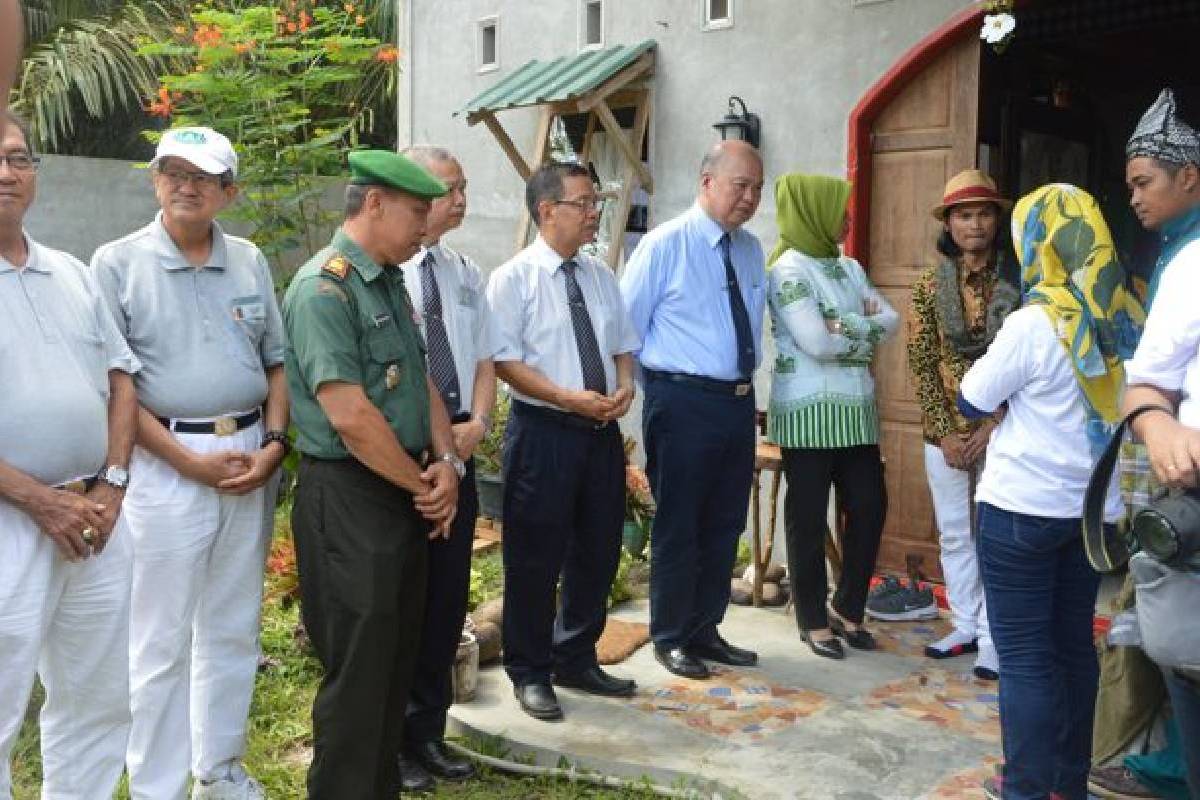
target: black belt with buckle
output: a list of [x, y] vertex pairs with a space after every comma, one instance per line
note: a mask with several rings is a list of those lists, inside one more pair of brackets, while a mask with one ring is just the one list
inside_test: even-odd
[[753, 386], [751, 380], [737, 381], [717, 379], [687, 374], [654, 370], [644, 368], [643, 371], [650, 380], [665, 380], [681, 384], [693, 386], [715, 393], [739, 397], [750, 396]]
[[248, 413], [240, 416], [222, 416], [211, 421], [199, 422], [194, 422], [158, 417], [158, 421], [169, 430], [181, 433], [215, 434], [223, 436], [231, 435], [252, 425], [260, 419], [262, 413], [258, 408]]
[[98, 484], [98, 477], [93, 476], [65, 482], [54, 487], [56, 489], [73, 493], [79, 495], [84, 495]]
[[615, 421], [602, 421], [576, 414], [514, 400], [513, 405], [514, 411], [523, 414], [540, 417], [568, 427], [583, 429], [599, 432], [607, 430], [611, 426], [616, 425]]

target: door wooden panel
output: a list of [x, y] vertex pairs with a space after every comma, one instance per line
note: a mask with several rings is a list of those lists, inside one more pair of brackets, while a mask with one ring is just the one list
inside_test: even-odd
[[885, 458], [889, 508], [877, 567], [882, 571], [903, 572], [907, 555], [921, 556], [923, 572], [930, 578], [941, 579], [936, 529], [924, 469], [921, 416], [906, 358], [905, 345], [911, 286], [922, 270], [938, 260], [933, 244], [940, 227], [928, 211], [939, 200], [946, 179], [960, 170], [976, 166], [980, 41], [971, 36], [938, 58], [906, 87], [879, 116], [872, 130], [872, 156], [868, 270], [873, 282], [902, 315], [899, 333], [881, 347], [875, 365], [877, 399], [881, 417], [881, 448]]

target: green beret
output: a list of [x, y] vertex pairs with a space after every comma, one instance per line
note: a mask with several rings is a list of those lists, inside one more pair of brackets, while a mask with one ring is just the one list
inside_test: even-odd
[[448, 187], [412, 160], [396, 152], [384, 150], [357, 150], [350, 152], [348, 159], [354, 185], [380, 185], [404, 192], [423, 199], [435, 199], [448, 193]]

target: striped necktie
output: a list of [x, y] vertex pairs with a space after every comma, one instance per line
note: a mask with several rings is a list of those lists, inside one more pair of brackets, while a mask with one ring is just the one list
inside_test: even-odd
[[726, 233], [721, 236], [719, 243], [724, 264], [732, 319], [735, 332], [737, 352], [737, 365], [740, 378], [749, 378], [754, 371], [756, 358], [756, 353], [749, 315], [743, 298], [732, 261], [730, 235]]
[[607, 395], [607, 382], [603, 362], [590, 316], [580, 287], [575, 274], [578, 266], [574, 260], [567, 260], [562, 263], [571, 318], [580, 359], [584, 389]]
[[449, 413], [452, 417], [460, 412], [461, 397], [459, 380], [444, 320], [440, 291], [434, 271], [435, 258], [431, 250], [426, 255], [420, 266], [428, 366], [428, 371], [435, 386], [443, 398]]

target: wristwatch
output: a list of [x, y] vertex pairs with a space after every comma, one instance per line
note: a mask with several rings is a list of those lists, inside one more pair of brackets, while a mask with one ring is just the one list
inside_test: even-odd
[[439, 457], [439, 461], [449, 463], [453, 468], [457, 476], [460, 480], [465, 476], [466, 470], [466, 466], [463, 460], [456, 454], [452, 452], [448, 452], [443, 454]]
[[280, 430], [272, 430], [264, 433], [261, 442], [260, 448], [266, 446], [272, 442], [277, 442], [282, 446], [285, 456], [291, 451], [291, 444], [286, 431]]
[[123, 490], [127, 489], [129, 482], [129, 473], [127, 469], [116, 465], [108, 465], [97, 475], [97, 479], [117, 489]]

